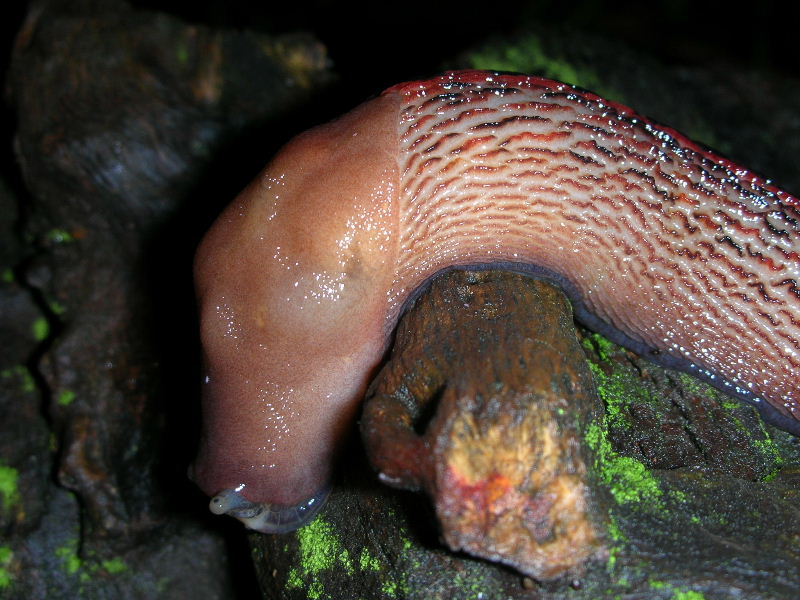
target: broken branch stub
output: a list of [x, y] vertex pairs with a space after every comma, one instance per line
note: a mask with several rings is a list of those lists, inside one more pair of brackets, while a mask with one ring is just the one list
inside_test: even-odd
[[588, 560], [605, 555], [603, 511], [597, 506], [602, 490], [595, 487], [587, 469], [592, 460], [584, 439], [585, 427], [602, 411], [575, 332], [570, 305], [560, 290], [550, 284], [511, 273], [488, 271], [456, 271], [435, 279], [400, 322], [392, 355], [373, 383], [364, 410], [361, 429], [370, 460], [384, 482], [404, 489], [423, 489], [432, 497], [444, 539], [450, 548], [509, 565], [538, 580], [577, 574]]

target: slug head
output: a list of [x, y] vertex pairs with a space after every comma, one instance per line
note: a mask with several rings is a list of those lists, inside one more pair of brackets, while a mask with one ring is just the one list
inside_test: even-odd
[[203, 428], [198, 457], [190, 474], [205, 494], [223, 500], [212, 502], [213, 512], [229, 512], [245, 521], [255, 510], [245, 503], [265, 504], [269, 511], [322, 503], [321, 490], [327, 489], [334, 455], [349, 427], [372, 372], [384, 353], [387, 336], [387, 291], [391, 285], [396, 235], [397, 156], [396, 151], [397, 100], [385, 96], [364, 104], [338, 120], [305, 133], [288, 144], [267, 167], [222, 214], [202, 242], [194, 262], [205, 369], [203, 388]]

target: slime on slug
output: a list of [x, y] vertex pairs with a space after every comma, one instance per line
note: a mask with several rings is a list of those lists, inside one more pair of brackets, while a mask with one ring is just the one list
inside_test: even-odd
[[212, 499], [212, 511], [236, 516], [249, 527], [265, 532], [289, 530], [312, 516], [324, 500], [333, 461], [404, 306], [430, 277], [450, 268], [504, 268], [556, 281], [571, 298], [577, 320], [662, 365], [687, 371], [754, 405], [767, 421], [800, 436], [800, 216], [798, 200], [767, 181], [620, 105], [571, 86], [541, 78], [464, 70], [393, 87], [337, 120], [300, 135], [287, 145], [219, 218], [198, 249], [195, 270], [207, 378], [203, 392], [204, 429], [192, 477]]

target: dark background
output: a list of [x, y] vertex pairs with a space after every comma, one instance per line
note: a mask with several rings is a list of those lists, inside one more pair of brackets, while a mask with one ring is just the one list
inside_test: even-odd
[[[679, 0], [601, 2], [596, 0], [566, 2], [559, 0], [533, 0], [526, 2], [343, 2], [336, 0], [255, 3], [242, 1], [193, 2], [144, 0], [131, 2], [134, 6], [172, 13], [192, 23], [276, 33], [306, 31], [317, 37], [327, 48], [345, 95], [329, 95], [330, 111], [323, 119], [346, 111], [353, 103], [397, 82], [429, 75], [458, 53], [498, 36], [511, 36], [531, 28], [556, 27], [611, 38], [671, 65], [721, 65], [727, 68], [770, 70], [793, 77], [800, 74], [797, 45], [800, 4], [775, 1], [748, 3], [742, 8], [731, 8], [732, 3]], [[0, 11], [0, 75], [4, 81], [13, 40], [30, 3], [9, 1]], [[0, 117], [0, 173], [14, 184], [18, 182], [11, 143], [15, 124], [5, 102]]]
[[[133, 1], [132, 5], [172, 13], [190, 22], [275, 33], [297, 31], [309, 31], [327, 46], [334, 68], [355, 94], [370, 95], [396, 82], [430, 75], [429, 65], [443, 64], [447, 58], [494, 36], [509, 36], [531, 27], [560, 26], [616, 39], [670, 64], [728, 64], [732, 68], [752, 68], [773, 70], [790, 75], [800, 75], [797, 46], [800, 4], [768, 0], [744, 4], [745, 8], [733, 8], [729, 2], [695, 2], [690, 0], [628, 1], [602, 2], [598, 0], [571, 1], [539, 0], [494, 3], [484, 2], [343, 2], [336, 0], [255, 3], [242, 1], [188, 2], [179, 0], [157, 1]], [[0, 73], [4, 81], [12, 42], [30, 3], [9, 1], [0, 11]], [[0, 168], [6, 176], [14, 172], [9, 143], [1, 144]], [[14, 124], [6, 107], [0, 116], [0, 137], [9, 140]]]

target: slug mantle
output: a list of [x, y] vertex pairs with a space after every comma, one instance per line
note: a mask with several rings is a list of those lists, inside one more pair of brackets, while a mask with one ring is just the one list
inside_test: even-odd
[[685, 370], [754, 405], [768, 421], [800, 436], [800, 203], [768, 181], [622, 106], [566, 84], [527, 76], [464, 70], [393, 87], [339, 119], [295, 137], [221, 215], [198, 249], [195, 268], [206, 373], [203, 397], [204, 429], [192, 477], [213, 500], [214, 512], [228, 512], [260, 531], [283, 531], [310, 519], [323, 502], [332, 462], [405, 304], [421, 285], [443, 269], [493, 265], [558, 282], [572, 300], [576, 317], [591, 328], [665, 366]]

